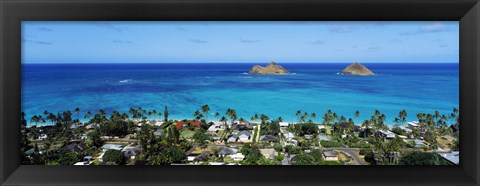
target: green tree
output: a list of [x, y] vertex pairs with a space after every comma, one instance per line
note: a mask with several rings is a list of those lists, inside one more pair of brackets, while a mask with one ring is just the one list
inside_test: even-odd
[[282, 145], [280, 143], [276, 143], [274, 144], [274, 148], [277, 152], [281, 152], [283, 149]]
[[206, 120], [208, 120], [208, 112], [210, 111], [210, 107], [206, 104], [205, 106], [204, 104], [201, 108], [202, 112], [204, 113], [205, 119]]
[[116, 150], [110, 149], [106, 151], [103, 157], [103, 162], [107, 163], [108, 162], [113, 162], [118, 165], [123, 165], [125, 162], [125, 157], [123, 152], [119, 150]]
[[168, 120], [169, 113], [168, 110], [167, 106], [165, 106], [164, 113], [164, 122], [167, 122]]
[[58, 159], [58, 163], [62, 165], [72, 165], [76, 163], [77, 162], [81, 161], [81, 158], [79, 154], [72, 150], [68, 150], [66, 151], [62, 151], [61, 155], [60, 153], [60, 158]]
[[439, 155], [435, 153], [427, 152], [422, 152], [414, 151], [416, 152], [411, 152], [404, 155], [400, 158], [399, 165], [449, 165], [449, 163]]
[[205, 146], [207, 142], [207, 141], [211, 140], [212, 137], [208, 134], [207, 135], [203, 129], [200, 129], [196, 131], [192, 137], [195, 141], [197, 143], [201, 145], [201, 146]]

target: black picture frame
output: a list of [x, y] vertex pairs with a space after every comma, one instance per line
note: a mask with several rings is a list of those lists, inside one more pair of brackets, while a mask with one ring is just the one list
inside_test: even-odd
[[[0, 0], [1, 27], [0, 78], [1, 87], [0, 98], [0, 184], [5, 185], [480, 185], [479, 164], [479, 140], [480, 132], [479, 121], [480, 93], [479, 89], [480, 71], [480, 4], [477, 0], [313, 0], [152, 0], [18, 0]], [[20, 135], [20, 127], [19, 123], [21, 103], [20, 89], [21, 81], [21, 22], [34, 20], [85, 21], [135, 21], [163, 20], [180, 21], [340, 21], [424, 21], [430, 20], [449, 21], [460, 21], [460, 117], [461, 121], [460, 144], [461, 153], [459, 166], [34, 166], [20, 165], [19, 147]]]

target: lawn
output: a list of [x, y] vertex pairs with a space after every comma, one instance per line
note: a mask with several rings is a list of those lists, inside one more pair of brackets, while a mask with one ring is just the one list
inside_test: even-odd
[[194, 135], [195, 131], [187, 129], [182, 129], [180, 132], [180, 137], [183, 138], [188, 139], [192, 137]]
[[205, 151], [213, 152], [213, 149], [210, 147], [202, 148], [198, 147], [194, 149], [191, 153], [194, 154], [199, 154]]
[[231, 163], [238, 163], [236, 161], [231, 158], [227, 157], [225, 157], [223, 158], [224, 162]]
[[440, 137], [436, 137], [438, 138], [436, 139], [438, 143], [440, 148], [442, 148], [446, 150], [450, 150], [451, 148], [452, 142], [451, 140], [443, 139], [443, 138], [439, 136]]

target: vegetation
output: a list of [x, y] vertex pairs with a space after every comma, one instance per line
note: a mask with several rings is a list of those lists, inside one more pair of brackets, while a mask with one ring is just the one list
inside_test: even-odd
[[427, 152], [410, 152], [401, 157], [401, 158], [398, 164], [401, 165], [449, 165], [449, 163], [439, 155], [435, 153]]
[[108, 163], [108, 162], [115, 163], [117, 165], [123, 165], [125, 162], [125, 157], [122, 151], [118, 150], [117, 150], [110, 149], [106, 151], [103, 157], [103, 162]]
[[[175, 126], [180, 121], [169, 119], [168, 107], [164, 107], [163, 114], [155, 110], [147, 110], [140, 108], [130, 108], [127, 113], [112, 111], [108, 114], [104, 109], [96, 112], [86, 111], [76, 108], [72, 111], [53, 113], [46, 111], [28, 118], [23, 112], [20, 119], [21, 133], [21, 164], [56, 165], [72, 165], [82, 160], [86, 156], [92, 156], [95, 160], [101, 153], [100, 147], [106, 143], [119, 143], [140, 149], [133, 158], [126, 158], [123, 152], [116, 150], [107, 150], [103, 157], [104, 164], [131, 165], [141, 161], [149, 165], [169, 165], [174, 163], [189, 164], [207, 164], [211, 162], [229, 162], [244, 165], [278, 165], [286, 162], [297, 165], [342, 165], [344, 161], [324, 161], [322, 154], [325, 148], [349, 148], [353, 150], [361, 149], [357, 152], [371, 165], [442, 165], [449, 163], [435, 152], [438, 147], [454, 150], [459, 150], [459, 132], [449, 126], [459, 126], [459, 111], [455, 107], [450, 114], [443, 114], [437, 111], [433, 113], [417, 113], [418, 127], [410, 131], [405, 129], [407, 110], [402, 110], [393, 120], [398, 126], [391, 128], [396, 137], [387, 139], [379, 135], [379, 131], [389, 130], [385, 123], [387, 117], [376, 109], [368, 119], [363, 121], [361, 126], [355, 126], [352, 118], [338, 115], [333, 110], [328, 110], [317, 118], [317, 114], [299, 110], [294, 114], [300, 122], [281, 129], [279, 123], [284, 120], [280, 117], [273, 119], [264, 114], [253, 114], [251, 121], [260, 120], [259, 129], [238, 129], [240, 123], [245, 123], [245, 119], [239, 116], [235, 110], [230, 108], [223, 112], [215, 112], [207, 105], [201, 105], [187, 120], [195, 120], [200, 122], [186, 126]], [[266, 143], [253, 141], [253, 143], [227, 142], [228, 137], [238, 134], [242, 130], [249, 130], [255, 140], [258, 135], [270, 135], [279, 139], [274, 143]], [[217, 150], [222, 146], [236, 148], [246, 157], [241, 161], [219, 156]], [[209, 116], [220, 119], [220, 132], [206, 131], [214, 123]], [[273, 157], [264, 157], [259, 148], [275, 149]], [[197, 160], [187, 161], [187, 155], [195, 155]], [[161, 126], [152, 125], [160, 120], [160, 116], [164, 116]], [[360, 111], [355, 111], [354, 118], [360, 118]], [[319, 134], [327, 137], [329, 141], [321, 140]], [[45, 123], [51, 124], [48, 126], [36, 126]], [[319, 126], [323, 126], [323, 131], [319, 130]], [[286, 137], [291, 132], [294, 136]], [[83, 117], [86, 121], [80, 122]], [[29, 121], [31, 126], [26, 126]], [[98, 160], [93, 161], [98, 165]], [[423, 144], [417, 144], [419, 140]]]

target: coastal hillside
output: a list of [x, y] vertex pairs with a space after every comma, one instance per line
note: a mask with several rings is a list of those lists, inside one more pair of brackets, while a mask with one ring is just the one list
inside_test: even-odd
[[249, 72], [247, 73], [252, 74], [291, 74], [291, 72], [290, 72], [283, 67], [279, 65], [272, 61], [265, 67], [258, 65], [253, 66]]
[[374, 73], [366, 67], [363, 65], [357, 62], [355, 62], [346, 67], [343, 71], [340, 72], [340, 74], [345, 75], [358, 75], [363, 76], [374, 75]]

